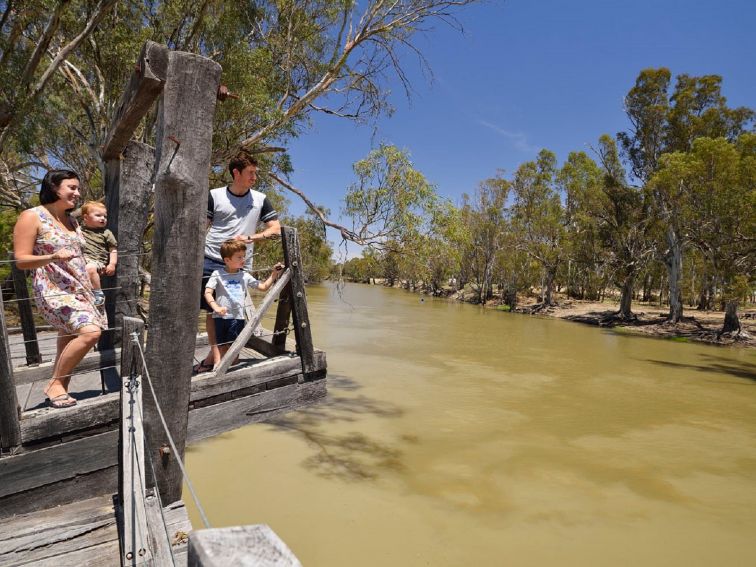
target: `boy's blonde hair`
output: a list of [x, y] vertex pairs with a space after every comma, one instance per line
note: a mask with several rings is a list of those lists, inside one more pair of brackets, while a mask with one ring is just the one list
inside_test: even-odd
[[88, 214], [94, 209], [104, 209], [107, 213], [107, 208], [104, 203], [98, 201], [94, 201], [90, 200], [85, 202], [81, 209], [81, 215]]
[[220, 247], [220, 254], [223, 259], [231, 258], [235, 253], [242, 251], [246, 251], [246, 245], [243, 241], [239, 240], [230, 239], [223, 242]]

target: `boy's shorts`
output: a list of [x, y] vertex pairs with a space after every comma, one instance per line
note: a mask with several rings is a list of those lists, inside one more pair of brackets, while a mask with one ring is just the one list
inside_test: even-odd
[[230, 346], [234, 341], [238, 337], [245, 325], [245, 319], [230, 319], [214, 318], [216, 337], [216, 342], [218, 346]]

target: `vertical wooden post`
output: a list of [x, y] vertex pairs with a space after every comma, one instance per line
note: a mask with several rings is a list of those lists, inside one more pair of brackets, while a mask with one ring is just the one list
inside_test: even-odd
[[281, 296], [288, 290], [288, 296], [283, 304], [279, 301], [279, 306], [274, 330], [279, 332], [273, 338], [273, 344], [279, 347], [285, 345], [286, 335], [280, 332], [288, 326], [288, 311], [292, 313], [297, 348], [302, 364], [303, 374], [306, 380], [316, 369], [311, 331], [306, 301], [306, 295], [297, 230], [289, 227], [282, 227], [281, 236], [286, 267], [291, 270], [291, 279]]
[[[171, 435], [182, 459], [185, 450], [193, 355], [196, 339], [202, 266], [214, 111], [221, 70], [218, 64], [201, 56], [180, 52], [170, 52], [166, 82], [158, 110], [155, 188], [155, 207], [150, 305], [150, 326], [147, 342], [147, 368]], [[182, 474], [176, 459], [167, 451], [163, 450], [161, 459], [155, 463], [157, 484], [164, 506], [181, 499]], [[145, 399], [146, 431], [151, 455], [157, 456], [161, 447], [167, 445], [167, 436], [160, 422], [152, 395]]]
[[[106, 292], [106, 310], [110, 327], [122, 328], [123, 316], [138, 317], [137, 302], [139, 295], [139, 268], [152, 191], [152, 174], [154, 169], [155, 151], [151, 146], [131, 140], [126, 146], [121, 157], [111, 159], [106, 162], [106, 196], [105, 203], [108, 210], [108, 227], [116, 236], [118, 243], [118, 260], [116, 276], [102, 278], [103, 288], [116, 288]], [[104, 334], [100, 349], [111, 348], [113, 344], [120, 344], [119, 331]]]
[[20, 411], [17, 398], [15, 382], [12, 369], [11, 356], [5, 319], [3, 302], [0, 295], [0, 453], [11, 448], [18, 446], [21, 442], [20, 422], [19, 417]]
[[119, 499], [123, 515], [121, 546], [122, 558], [121, 565], [131, 565], [144, 564], [149, 558], [148, 533], [145, 506], [146, 485], [145, 466], [142, 394], [144, 382], [143, 367], [138, 347], [133, 341], [134, 335], [141, 346], [143, 344], [144, 324], [139, 318], [123, 317], [123, 340], [121, 354], [121, 403], [119, 467]]
[[[105, 162], [105, 182], [106, 204], [109, 214], [109, 227], [119, 240], [119, 251], [121, 251], [120, 238], [118, 227], [122, 209], [121, 200], [127, 199], [131, 202], [136, 202], [137, 196], [131, 197], [128, 193], [132, 191], [129, 166], [129, 149], [134, 143], [129, 141], [132, 135], [163, 89], [165, 83], [168, 64], [168, 47], [147, 40], [143, 46], [134, 69], [115, 110], [113, 118], [102, 149], [102, 158]], [[121, 326], [116, 315], [116, 303], [119, 299], [115, 289], [106, 293], [106, 311], [110, 328]], [[103, 333], [99, 345], [101, 350], [112, 348], [118, 341], [114, 331]], [[140, 159], [144, 155], [137, 155], [132, 158], [138, 171], [140, 167], [147, 172], [148, 180], [152, 172], [152, 163], [140, 163]], [[114, 277], [104, 277], [102, 280], [103, 288], [117, 288], [119, 280]], [[134, 181], [138, 190], [145, 174], [137, 174], [139, 179]], [[139, 210], [146, 206], [146, 201], [139, 201]], [[118, 273], [122, 273], [120, 257]], [[128, 223], [123, 224], [130, 227]]]
[[[14, 262], [11, 263], [12, 275], [16, 300], [23, 333], [27, 364], [38, 364], [42, 361], [37, 340], [36, 327], [34, 322], [30, 296], [29, 296], [25, 271], [18, 268]], [[13, 260], [13, 253], [9, 256]]]

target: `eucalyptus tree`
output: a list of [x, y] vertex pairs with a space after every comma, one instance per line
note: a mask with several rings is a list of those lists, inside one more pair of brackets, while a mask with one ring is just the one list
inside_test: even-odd
[[[149, 39], [214, 59], [224, 66], [224, 92], [233, 95], [216, 112], [213, 145], [214, 163], [221, 172], [229, 154], [243, 148], [263, 154], [263, 169], [287, 173], [292, 167], [280, 144], [305, 131], [313, 113], [324, 113], [353, 120], [366, 120], [391, 111], [386, 95], [387, 79], [397, 78], [409, 94], [411, 86], [404, 66], [410, 56], [427, 65], [414, 39], [439, 23], [459, 27], [453, 13], [474, 0], [402, 0], [397, 2], [336, 0], [285, 0], [278, 2], [226, 2], [222, 0], [29, 0], [24, 2], [0, 1], [0, 74], [4, 87], [0, 108], [0, 157], [4, 163], [2, 188], [16, 206], [24, 205], [11, 179], [22, 172], [37, 171], [57, 162], [78, 168], [89, 185], [98, 185], [103, 165], [99, 153], [108, 123], [143, 41]], [[148, 117], [142, 125], [141, 140], [150, 142], [154, 135], [154, 117]], [[9, 149], [19, 152], [11, 160]]]
[[556, 177], [565, 200], [565, 220], [567, 231], [568, 264], [567, 269], [567, 289], [569, 295], [583, 299], [597, 299], [601, 289], [605, 286], [604, 275], [605, 258], [599, 232], [599, 217], [595, 214], [603, 205], [605, 198], [603, 191], [603, 175], [600, 167], [584, 152], [571, 152]]
[[[730, 108], [721, 92], [721, 77], [716, 75], [694, 77], [684, 74], [678, 75], [674, 90], [670, 91], [671, 72], [665, 68], [642, 70], [625, 99], [625, 110], [631, 124], [631, 131], [618, 133], [618, 138], [633, 175], [640, 185], [645, 187], [659, 167], [661, 157], [664, 153], [689, 150], [697, 137], [724, 137], [732, 142], [753, 123], [754, 112], [746, 107]], [[675, 323], [679, 321], [683, 313], [681, 285], [683, 252], [686, 242], [681, 222], [683, 196], [676, 190], [668, 187], [665, 192], [653, 191], [655, 211], [664, 224], [664, 245], [659, 249], [667, 269], [670, 298], [669, 322]]]
[[471, 236], [468, 226], [463, 222], [462, 211], [451, 202], [444, 200], [438, 202], [431, 212], [428, 236], [428, 245], [430, 252], [427, 256], [429, 276], [431, 291], [435, 294], [439, 293], [447, 281], [451, 283], [453, 291], [464, 286], [461, 274], [463, 265], [467, 264], [467, 252], [470, 248]]
[[634, 316], [631, 309], [636, 280], [646, 267], [654, 251], [654, 244], [651, 237], [654, 227], [654, 218], [650, 213], [651, 202], [648, 193], [636, 187], [631, 186], [627, 181], [614, 140], [609, 135], [603, 135], [599, 141], [598, 155], [603, 169], [602, 194], [596, 201], [590, 213], [595, 216], [609, 276], [621, 292], [618, 316], [623, 319], [632, 319]]
[[518, 167], [512, 183], [514, 199], [511, 211], [512, 219], [512, 227], [516, 236], [517, 246], [540, 265], [542, 271], [541, 294], [541, 305], [545, 307], [553, 304], [553, 288], [558, 270], [566, 258], [565, 242], [566, 238], [565, 212], [556, 181], [557, 172], [555, 155], [547, 150], [541, 150], [536, 161], [525, 162]]
[[477, 303], [484, 303], [493, 296], [494, 270], [498, 256], [502, 251], [502, 241], [506, 224], [506, 203], [511, 184], [500, 175], [482, 181], [472, 196], [464, 195], [464, 202], [470, 215], [467, 227], [470, 237], [470, 254], [466, 256], [465, 261], [469, 266], [477, 295]]
[[734, 144], [723, 138], [696, 138], [689, 152], [676, 152], [662, 156], [657, 174], [652, 178], [651, 183], [657, 192], [676, 192], [682, 212], [683, 228], [688, 238], [706, 258], [716, 281], [721, 285], [721, 297], [726, 309], [725, 323], [722, 332], [740, 330], [737, 314], [738, 301], [747, 294], [756, 266], [756, 134], [742, 134]]
[[391, 145], [382, 144], [353, 165], [356, 180], [348, 188], [344, 198], [343, 214], [353, 222], [350, 229], [342, 228], [342, 235], [361, 245], [395, 249], [421, 231], [428, 221], [429, 215], [437, 200], [435, 189], [413, 165], [407, 152]]

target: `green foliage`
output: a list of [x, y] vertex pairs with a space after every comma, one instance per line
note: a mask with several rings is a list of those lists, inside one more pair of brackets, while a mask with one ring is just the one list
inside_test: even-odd
[[565, 258], [566, 224], [566, 213], [562, 204], [557, 183], [556, 155], [547, 150], [542, 150], [535, 162], [527, 162], [521, 165], [516, 172], [512, 185], [514, 196], [512, 211], [513, 228], [518, 247], [541, 266], [543, 278], [543, 303], [552, 304], [551, 294], [558, 269]]
[[746, 133], [733, 144], [724, 138], [697, 138], [689, 152], [676, 152], [662, 156], [659, 169], [649, 184], [658, 192], [669, 196], [676, 204], [678, 222], [689, 240], [705, 257], [726, 298], [747, 296], [749, 285], [748, 281], [756, 266], [752, 243], [756, 237], [756, 156], [754, 140], [756, 135]]
[[320, 282], [328, 277], [332, 269], [332, 262], [331, 258], [333, 251], [330, 244], [326, 239], [325, 228], [321, 221], [311, 213], [306, 215], [287, 220], [286, 225], [297, 229], [303, 263], [303, 272], [307, 282], [316, 283]]
[[349, 187], [344, 199], [343, 213], [352, 220], [357, 243], [382, 247], [404, 243], [414, 238], [423, 226], [427, 214], [437, 201], [434, 188], [419, 171], [414, 168], [407, 152], [391, 145], [382, 144], [365, 158], [355, 163], [353, 167], [357, 181]]

